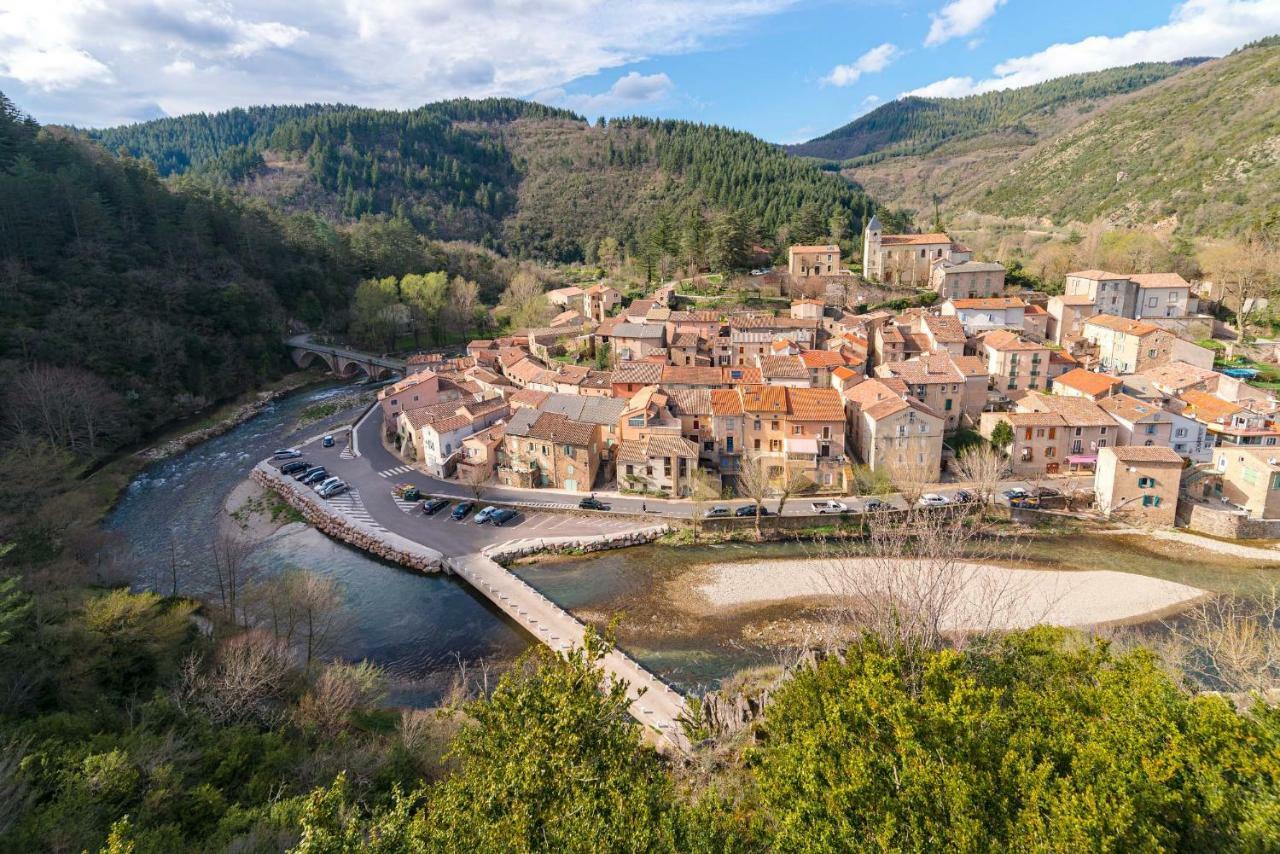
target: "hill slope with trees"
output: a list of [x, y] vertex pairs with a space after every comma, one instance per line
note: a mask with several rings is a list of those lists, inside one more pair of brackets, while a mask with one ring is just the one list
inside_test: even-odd
[[263, 199], [284, 210], [316, 212], [331, 222], [353, 222], [373, 213], [401, 217], [430, 238], [472, 241], [516, 257], [569, 262], [593, 258], [605, 238], [637, 253], [658, 219], [684, 220], [695, 213], [707, 220], [734, 210], [749, 222], [754, 232], [768, 241], [793, 234], [797, 209], [810, 208], [824, 235], [834, 219], [847, 234], [856, 231], [871, 209], [867, 197], [832, 174], [795, 160], [750, 134], [698, 123], [630, 118], [594, 125], [569, 112], [512, 99], [446, 101], [406, 112], [338, 107], [268, 108], [208, 116], [190, 116], [89, 133], [105, 146], [174, 164], [189, 163], [197, 175]]

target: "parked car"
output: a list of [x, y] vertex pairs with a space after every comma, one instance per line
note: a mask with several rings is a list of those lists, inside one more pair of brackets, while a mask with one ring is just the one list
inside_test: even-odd
[[312, 467], [310, 463], [304, 460], [296, 460], [286, 463], [280, 469], [281, 474], [291, 475], [297, 472], [304, 471]]
[[1014, 487], [1002, 492], [1003, 497], [1010, 501], [1016, 499], [1028, 497], [1027, 491], [1021, 488]]
[[1035, 496], [1025, 495], [1013, 497], [1009, 501], [1010, 507], [1023, 508], [1034, 508], [1039, 506], [1040, 500]]
[[322, 439], [322, 447], [329, 448], [334, 447], [335, 443], [335, 438], [331, 435], [325, 435]]
[[816, 501], [811, 504], [813, 511], [819, 514], [838, 513], [846, 513], [849, 509], [848, 505], [842, 502], [833, 500], [825, 500], [823, 501]]
[[423, 512], [426, 515], [431, 516], [448, 505], [448, 500], [441, 498], [436, 498], [425, 501], [422, 506]]
[[341, 481], [336, 477], [329, 477], [313, 485], [317, 493], [322, 492], [325, 488]]
[[1040, 486], [1032, 489], [1030, 494], [1034, 497], [1041, 499], [1051, 497], [1059, 497], [1063, 494], [1059, 490], [1049, 487]]
[[945, 496], [934, 493], [924, 493], [918, 500], [917, 505], [922, 507], [943, 506], [950, 502]]
[[[740, 517], [755, 517], [757, 508], [754, 504], [740, 506], [735, 512], [735, 516]], [[766, 507], [760, 505], [759, 510], [759, 516], [763, 516], [776, 515]]]
[[952, 500], [956, 503], [970, 503], [976, 500], [976, 497], [971, 493], [965, 490], [957, 490], [952, 496]]
[[492, 518], [493, 514], [497, 512], [499, 508], [492, 506], [486, 506], [475, 515], [474, 520], [475, 524], [485, 524]]
[[339, 479], [337, 482], [330, 484], [319, 491], [319, 495], [323, 498], [330, 498], [347, 491], [349, 486]]
[[863, 505], [864, 512], [875, 512], [893, 510], [892, 506], [887, 503], [875, 498], [871, 498], [866, 500]]
[[295, 480], [303, 481], [305, 477], [309, 476], [316, 472], [324, 469], [324, 466], [315, 465], [311, 465], [300, 471], [294, 472], [293, 476]]
[[302, 452], [296, 449], [288, 448], [276, 450], [273, 454], [273, 459], [281, 460], [290, 459], [294, 459], [302, 456]]
[[451, 517], [455, 520], [462, 520], [471, 512], [476, 503], [469, 501], [464, 501], [457, 504], [451, 513]]
[[708, 518], [719, 517], [726, 517], [731, 515], [731, 511], [727, 506], [717, 505], [707, 509], [704, 513], [704, 517]]
[[394, 490], [393, 495], [403, 501], [415, 502], [421, 499], [422, 495], [420, 491], [417, 487], [409, 487], [408, 489], [400, 490]]
[[300, 479], [301, 483], [308, 485], [319, 483], [331, 476], [324, 467], [318, 467], [317, 469], [313, 469]]
[[512, 520], [518, 515], [516, 510], [508, 508], [502, 508], [497, 510], [490, 516], [490, 520], [495, 527], [500, 527]]
[[610, 510], [611, 506], [597, 499], [594, 495], [582, 498], [579, 504], [579, 508], [591, 510], [606, 511]]

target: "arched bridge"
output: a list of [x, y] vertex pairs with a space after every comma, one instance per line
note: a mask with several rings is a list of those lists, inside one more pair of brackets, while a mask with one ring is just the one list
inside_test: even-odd
[[342, 378], [354, 378], [363, 374], [374, 380], [382, 379], [391, 374], [404, 374], [407, 368], [405, 360], [373, 355], [335, 345], [315, 343], [309, 333], [288, 339], [287, 343], [293, 360], [298, 367], [303, 369], [313, 366], [317, 360], [324, 363], [331, 372]]

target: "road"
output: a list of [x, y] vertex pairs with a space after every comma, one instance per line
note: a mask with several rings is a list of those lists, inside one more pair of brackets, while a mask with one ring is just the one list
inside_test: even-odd
[[[354, 447], [369, 469], [394, 483], [411, 483], [426, 494], [471, 499], [474, 495], [468, 487], [455, 481], [438, 479], [413, 469], [385, 448], [381, 438], [382, 415], [376, 406], [357, 424], [353, 433]], [[482, 500], [535, 509], [539, 507], [560, 510], [576, 509], [583, 494], [551, 489], [525, 489], [488, 484], [483, 490]], [[595, 495], [610, 505], [613, 512], [680, 519], [691, 518], [695, 508], [691, 502], [683, 500], [668, 500], [621, 495], [615, 492], [600, 491]], [[1064, 493], [1092, 486], [1092, 475], [1079, 475], [1043, 481], [1041, 485], [1054, 487]], [[784, 516], [813, 516], [810, 497], [791, 497], [784, 506]], [[950, 497], [965, 487], [963, 483], [940, 484], [929, 487], [928, 491]], [[1019, 488], [1029, 490], [1034, 484], [1027, 480], [1009, 479], [1001, 483], [1000, 490]], [[707, 507], [714, 505], [726, 507], [731, 511], [751, 503], [739, 499], [708, 502]], [[900, 494], [876, 497], [895, 508], [905, 509], [907, 504]], [[866, 498], [848, 496], [839, 498], [855, 512], [862, 510]], [[770, 511], [777, 512], [777, 498], [763, 503]], [[308, 449], [308, 458], [316, 455]]]

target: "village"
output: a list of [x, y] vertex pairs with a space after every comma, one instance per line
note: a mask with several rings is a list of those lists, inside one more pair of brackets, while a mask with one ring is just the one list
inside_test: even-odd
[[[996, 450], [1002, 460], [1000, 475], [1038, 485], [1005, 497], [1027, 507], [1060, 495], [1055, 479], [1087, 484], [1083, 504], [1099, 515], [1137, 525], [1182, 527], [1229, 538], [1280, 536], [1280, 458], [1275, 394], [1252, 383], [1257, 370], [1215, 366], [1234, 345], [1232, 329], [1200, 309], [1201, 293], [1177, 273], [1158, 271], [1121, 275], [1098, 269], [1070, 272], [1061, 295], [1009, 288], [1003, 263], [974, 259], [972, 251], [944, 233], [887, 235], [874, 217], [864, 230], [861, 278], [847, 268], [838, 245], [792, 245], [786, 270], [753, 270], [751, 285], [775, 292], [780, 309], [701, 307], [672, 281], [631, 302], [607, 282], [551, 290], [545, 296], [558, 312], [546, 326], [467, 344], [465, 356], [421, 355], [409, 358], [409, 375], [378, 392], [387, 443], [409, 467], [480, 488], [487, 484], [579, 494], [619, 494], [668, 499], [771, 495], [833, 497], [901, 491], [917, 500], [931, 484], [965, 482], [964, 455], [978, 446]], [[855, 303], [860, 284], [892, 286], [925, 296], [897, 309]]]

